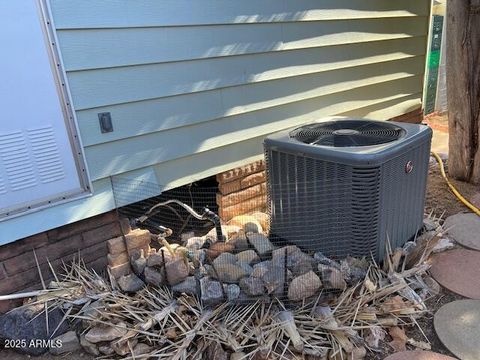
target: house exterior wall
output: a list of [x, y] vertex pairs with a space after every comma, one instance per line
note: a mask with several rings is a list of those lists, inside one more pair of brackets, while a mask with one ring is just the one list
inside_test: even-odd
[[[80, 255], [87, 268], [92, 268], [100, 273], [105, 270], [107, 263], [107, 240], [117, 237], [128, 230], [125, 223], [121, 223], [118, 219], [115, 210], [31, 236], [0, 247], [0, 295], [3, 295], [33, 290], [42, 289], [41, 278], [47, 286], [50, 281], [55, 279], [51, 269], [60, 274], [63, 264], [67, 264]], [[15, 301], [0, 301], [0, 313], [6, 312], [11, 308], [22, 303], [23, 299], [19, 299]], [[40, 279], [39, 271], [43, 275]]]
[[[407, 0], [400, 2], [380, 0], [288, 0], [198, 1], [176, 0], [107, 1], [87, 0], [50, 0], [51, 11], [77, 119], [93, 189], [91, 197], [0, 223], [0, 244], [108, 211], [116, 206], [112, 176], [157, 183], [162, 188], [172, 188], [258, 160], [262, 157], [262, 140], [268, 134], [329, 115], [367, 116], [378, 119], [388, 119], [421, 107], [430, 1]], [[97, 114], [102, 112], [111, 112], [114, 132], [101, 134]], [[22, 227], [26, 222], [34, 226]]]

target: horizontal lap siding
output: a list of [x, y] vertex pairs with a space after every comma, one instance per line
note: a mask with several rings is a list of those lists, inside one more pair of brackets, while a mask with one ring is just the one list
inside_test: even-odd
[[98, 28], [121, 27], [174, 26], [249, 23], [311, 21], [320, 20], [418, 16], [429, 15], [429, 1], [405, 0], [399, 1], [379, 0], [247, 0], [118, 0], [99, 1], [95, 0], [51, 0], [55, 20], [57, 28]]
[[[274, 132], [328, 115], [343, 114], [380, 118], [396, 116], [420, 105], [424, 67], [429, 1], [341, 0], [264, 0], [221, 1], [209, 0], [135, 1], [51, 0], [52, 12], [92, 180], [99, 180], [112, 175], [131, 174], [152, 167], [159, 182], [181, 184], [231, 168], [235, 164], [260, 154], [262, 137]], [[114, 132], [102, 134], [98, 128], [98, 112], [111, 112]], [[157, 169], [169, 169], [168, 175]]]

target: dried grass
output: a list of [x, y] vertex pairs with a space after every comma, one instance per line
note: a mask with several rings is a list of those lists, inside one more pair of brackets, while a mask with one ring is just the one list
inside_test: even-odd
[[[126, 330], [125, 335], [109, 343], [112, 347], [126, 359], [195, 359], [206, 358], [206, 351], [216, 346], [216, 351], [243, 353], [239, 358], [252, 359], [286, 359], [299, 358], [320, 359], [324, 358], [347, 359], [351, 352], [378, 351], [379, 338], [390, 328], [390, 333], [402, 334], [401, 326], [416, 325], [417, 321], [427, 310], [423, 299], [417, 292], [422, 279], [430, 266], [425, 262], [431, 251], [431, 241], [435, 241], [436, 233], [431, 239], [422, 241], [421, 245], [409, 253], [403, 250], [391, 250], [387, 244], [387, 253], [383, 269], [373, 261], [364, 280], [333, 297], [320, 293], [317, 297], [295, 304], [287, 304], [278, 299], [268, 303], [257, 302], [241, 306], [224, 303], [212, 308], [205, 307], [197, 298], [185, 295], [176, 296], [166, 287], [148, 287], [131, 296], [119, 291], [113, 279], [107, 280], [96, 273], [87, 269], [81, 260], [76, 260], [44, 290], [38, 293], [33, 302], [45, 303], [47, 308], [60, 307], [66, 311], [65, 318], [74, 323], [83, 335], [96, 326], [118, 327]], [[404, 342], [417, 347], [428, 348], [428, 343], [411, 339], [403, 339], [401, 344], [398, 339], [395, 345], [402, 347]], [[143, 344], [143, 354], [135, 354], [138, 344]], [[99, 358], [113, 358], [107, 355]]]

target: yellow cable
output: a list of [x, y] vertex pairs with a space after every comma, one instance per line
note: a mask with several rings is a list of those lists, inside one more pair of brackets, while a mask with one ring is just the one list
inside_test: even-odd
[[445, 180], [450, 189], [459, 200], [470, 209], [477, 215], [480, 216], [480, 209], [476, 207], [463, 197], [457, 190], [450, 182], [447, 177], [444, 169], [443, 162], [439, 155], [433, 151], [430, 153], [434, 156], [438, 163], [440, 167], [441, 174], [442, 176]]

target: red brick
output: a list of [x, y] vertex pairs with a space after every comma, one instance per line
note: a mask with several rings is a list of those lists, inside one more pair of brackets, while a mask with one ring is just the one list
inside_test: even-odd
[[151, 238], [151, 234], [148, 230], [140, 229], [136, 229], [125, 235], [126, 246], [128, 250], [144, 247], [150, 244]]
[[239, 204], [223, 208], [221, 206], [219, 209], [219, 214], [221, 218], [225, 221], [230, 219], [235, 216], [247, 214], [254, 211], [260, 210], [266, 207], [266, 195], [263, 195], [250, 199]]
[[120, 224], [117, 222], [107, 224], [92, 230], [87, 231], [82, 234], [83, 242], [83, 247], [88, 246], [108, 240], [112, 238], [120, 236], [121, 234]]
[[[76, 235], [75, 237], [47, 246], [40, 248], [34, 250], [37, 257], [39, 264], [43, 264], [47, 262], [47, 259], [53, 261], [73, 253], [79, 249], [77, 244], [81, 243], [81, 235]], [[33, 250], [32, 250], [3, 261], [8, 275], [12, 275], [32, 269], [36, 269], [37, 267]]]
[[38, 248], [43, 246], [48, 243], [48, 238], [46, 233], [41, 233], [22, 239], [16, 241], [2, 246], [0, 246], [0, 261], [13, 257], [31, 250], [34, 248]]
[[124, 253], [114, 254], [108, 254], [107, 256], [108, 264], [113, 267], [124, 263], [129, 261], [128, 253], [126, 252], [122, 252]]
[[248, 175], [261, 171], [265, 169], [265, 164], [263, 160], [258, 160], [258, 161], [239, 167], [229, 170], [219, 174], [217, 174], [216, 178], [219, 183], [223, 183], [230, 182], [234, 180], [239, 179]]
[[[52, 262], [58, 259], [72, 258], [80, 252], [85, 261], [90, 260], [85, 256], [89, 254], [87, 250], [93, 247], [96, 249], [93, 255], [102, 254], [106, 257], [107, 251], [106, 242], [94, 243], [87, 241], [80, 235], [75, 236], [61, 241], [35, 250], [39, 264], [44, 264], [48, 261]], [[4, 261], [4, 265], [8, 274], [12, 275], [32, 269], [36, 270], [37, 267], [33, 251], [30, 251]]]
[[122, 234], [126, 234], [132, 231], [130, 223], [128, 218], [122, 218], [118, 221], [120, 222], [120, 226], [122, 231]]
[[[27, 286], [41, 283], [39, 275], [37, 269], [31, 269], [31, 270], [16, 274], [16, 275], [8, 277], [6, 280], [0, 282], [0, 294], [2, 295], [11, 294], [27, 288]], [[42, 271], [42, 275], [46, 277], [48, 269], [46, 263], [40, 267]]]
[[234, 181], [226, 183], [220, 183], [218, 186], [219, 190], [221, 194], [225, 195], [241, 190], [241, 186], [240, 179]]
[[[8, 277], [3, 281], [0, 282], [0, 294], [8, 294], [20, 291], [25, 291], [29, 288], [41, 289], [41, 283], [36, 264], [34, 267], [22, 272], [18, 272]], [[103, 258], [106, 263], [107, 250], [105, 242], [81, 249], [80, 253], [77, 250], [61, 258], [54, 259], [50, 259], [50, 264], [58, 276], [62, 272], [63, 264], [70, 264], [74, 258], [78, 259], [79, 254], [84, 263], [88, 263]], [[43, 278], [47, 285], [54, 278], [46, 259], [39, 265]], [[35, 264], [33, 253], [31, 255], [31, 260]], [[39, 264], [41, 259], [39, 257]], [[9, 269], [7, 267], [7, 274]]]
[[130, 274], [132, 271], [131, 267], [129, 262], [122, 264], [114, 267], [108, 266], [108, 270], [109, 269], [112, 276], [116, 279], [117, 279], [124, 275]]
[[90, 270], [93, 270], [99, 274], [107, 273], [106, 272], [107, 264], [107, 260], [105, 256], [104, 256], [92, 261], [85, 264], [86, 268]]
[[49, 241], [53, 242], [67, 238], [77, 234], [85, 232], [95, 228], [100, 227], [107, 224], [118, 221], [116, 211], [110, 211], [110, 212], [99, 215], [89, 218], [70, 224], [48, 231], [47, 233]]
[[127, 251], [125, 240], [123, 236], [119, 236], [108, 240], [107, 241], [108, 252], [113, 255], [119, 254]]
[[264, 183], [266, 180], [266, 175], [264, 171], [258, 173], [252, 174], [240, 180], [240, 183], [241, 189], [246, 189], [244, 188], [250, 187], [257, 184]]
[[7, 276], [7, 274], [4, 267], [3, 263], [0, 263], [0, 280], [2, 280], [6, 278]]
[[395, 121], [401, 122], [416, 123], [421, 123], [423, 119], [423, 111], [421, 107], [418, 108], [412, 111], [398, 116], [390, 119], [390, 120]]
[[217, 204], [222, 207], [227, 207], [235, 205], [255, 197], [266, 193], [266, 183], [261, 183], [237, 192], [228, 195], [224, 195], [217, 193]]

